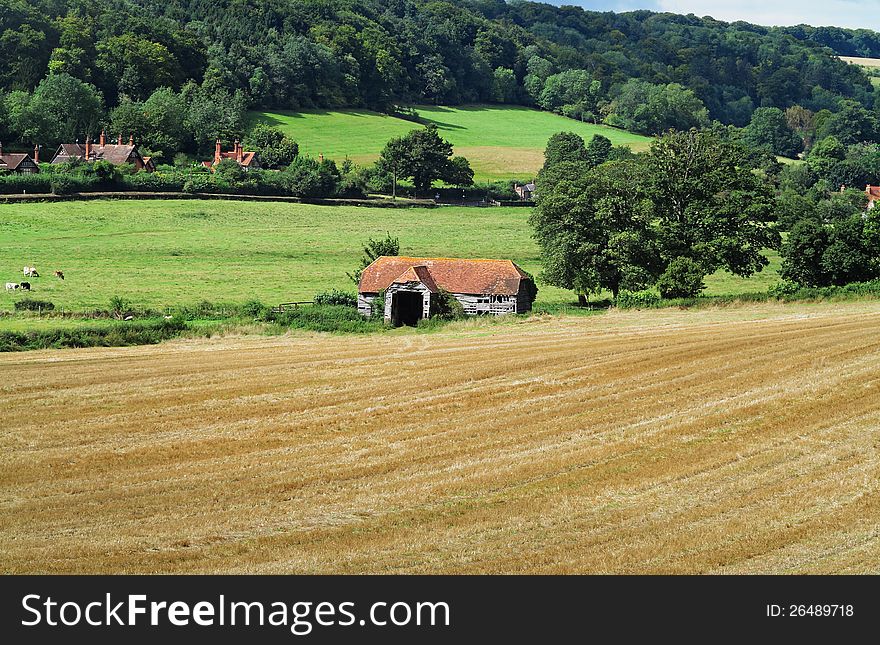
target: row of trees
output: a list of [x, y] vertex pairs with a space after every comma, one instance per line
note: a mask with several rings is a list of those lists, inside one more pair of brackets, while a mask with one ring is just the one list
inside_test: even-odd
[[126, 99], [107, 112], [103, 96], [95, 86], [63, 72], [50, 74], [39, 83], [33, 92], [17, 90], [0, 97], [0, 135], [6, 139], [36, 143], [53, 148], [59, 144], [80, 141], [89, 133], [93, 138], [102, 130], [123, 135], [126, 141], [130, 135], [159, 160], [170, 162], [178, 152], [205, 153], [212, 149], [217, 138], [227, 141], [239, 139], [245, 134], [247, 101], [242, 92], [231, 94], [223, 88], [214, 90], [189, 82], [178, 92], [166, 87], [156, 89], [143, 101]]
[[[583, 302], [589, 294], [609, 289], [616, 298], [621, 290], [638, 291], [658, 284], [664, 297], [694, 296], [702, 289], [702, 277], [720, 268], [747, 277], [767, 265], [762, 249], [779, 247], [779, 234], [773, 226], [773, 195], [742, 146], [722, 139], [709, 131], [670, 132], [653, 143], [648, 154], [607, 161], [589, 154], [596, 141], [587, 146], [574, 134], [557, 135], [548, 143], [547, 162], [538, 177], [539, 198], [531, 219], [544, 259], [544, 278], [551, 284], [576, 291]], [[561, 140], [566, 141], [564, 154], [559, 151]]]
[[585, 144], [579, 136], [563, 132], [551, 138], [545, 152], [545, 165], [538, 177], [538, 204], [530, 219], [544, 258], [544, 279], [551, 284], [575, 291], [583, 303], [589, 295], [608, 289], [616, 299], [621, 290], [637, 291], [656, 286], [662, 297], [693, 297], [703, 290], [705, 276], [721, 269], [742, 277], [749, 277], [767, 265], [766, 249], [780, 249], [783, 279], [805, 287], [837, 286], [880, 278], [880, 209], [868, 210], [864, 189], [839, 189], [816, 174], [833, 171], [835, 164], [865, 165], [880, 184], [880, 148], [877, 144], [844, 146], [834, 154], [850, 155], [840, 160], [827, 158], [830, 137], [815, 147], [805, 164], [781, 167], [771, 156], [757, 154], [723, 129], [667, 133], [655, 141], [647, 153], [635, 155], [616, 154], [600, 136]]

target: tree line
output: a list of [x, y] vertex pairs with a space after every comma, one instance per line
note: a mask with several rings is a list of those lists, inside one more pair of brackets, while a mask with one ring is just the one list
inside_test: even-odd
[[771, 154], [750, 149], [724, 126], [711, 129], [667, 132], [653, 142], [648, 153], [634, 154], [613, 148], [605, 138], [596, 136], [587, 144], [574, 133], [559, 133], [548, 141], [544, 165], [537, 178], [538, 201], [530, 220], [543, 255], [545, 281], [556, 286], [573, 290], [583, 304], [589, 295], [609, 290], [615, 299], [622, 293], [654, 289], [664, 298], [692, 298], [705, 290], [705, 277], [719, 269], [746, 278], [768, 266], [767, 249], [779, 250], [782, 257], [782, 277], [791, 288], [837, 286], [880, 279], [880, 208], [868, 210], [864, 187], [840, 186], [828, 176], [845, 168], [862, 168], [880, 178], [880, 145], [860, 143], [845, 146], [830, 135], [812, 149], [804, 164], [782, 165]]

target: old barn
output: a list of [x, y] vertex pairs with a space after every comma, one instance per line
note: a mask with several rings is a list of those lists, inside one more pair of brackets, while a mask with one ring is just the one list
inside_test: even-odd
[[423, 318], [428, 318], [437, 311], [439, 294], [442, 290], [450, 293], [460, 302], [468, 315], [522, 313], [530, 311], [537, 291], [532, 277], [510, 260], [400, 257], [396, 256], [381, 256], [363, 270], [358, 289], [358, 308], [361, 315], [372, 316], [375, 299], [384, 293], [384, 318], [396, 325], [413, 325]]

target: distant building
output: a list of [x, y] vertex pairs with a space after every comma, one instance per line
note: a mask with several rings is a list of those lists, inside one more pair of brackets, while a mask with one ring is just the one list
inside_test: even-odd
[[59, 146], [51, 162], [54, 164], [67, 163], [78, 159], [86, 162], [107, 161], [115, 165], [131, 164], [139, 170], [150, 172], [154, 171], [155, 167], [150, 157], [142, 156], [131, 135], [127, 144], [123, 144], [122, 135], [119, 135], [115, 144], [106, 143], [105, 133], [102, 131], [97, 144], [92, 143], [90, 138], [86, 138], [85, 144], [75, 143], [66, 143]]
[[[0, 143], [0, 171], [17, 174], [32, 174], [39, 173], [39, 169], [38, 162], [34, 160], [31, 156], [25, 153], [4, 153], [2, 143]], [[35, 158], [38, 159], [39, 150], [35, 146]]]
[[524, 185], [515, 184], [514, 189], [516, 193], [522, 201], [530, 201], [535, 198], [536, 188], [535, 183], [528, 183]]
[[531, 277], [510, 260], [435, 258], [421, 258], [390, 256], [381, 256], [363, 270], [358, 289], [358, 309], [363, 316], [371, 316], [375, 299], [384, 291], [384, 318], [396, 325], [415, 325], [419, 319], [428, 318], [437, 311], [439, 291], [444, 289], [459, 301], [467, 315], [523, 313], [530, 311], [537, 290]]
[[880, 186], [866, 185], [866, 194], [868, 198], [868, 208], [869, 210], [874, 208], [877, 201], [880, 201]]
[[252, 169], [259, 169], [261, 166], [256, 152], [250, 151], [244, 151], [241, 143], [237, 140], [234, 142], [232, 151], [227, 152], [223, 152], [221, 148], [221, 141], [217, 139], [215, 145], [215, 152], [213, 160], [209, 161], [203, 161], [202, 165], [207, 168], [211, 169], [225, 159], [230, 159], [235, 161], [246, 171]]

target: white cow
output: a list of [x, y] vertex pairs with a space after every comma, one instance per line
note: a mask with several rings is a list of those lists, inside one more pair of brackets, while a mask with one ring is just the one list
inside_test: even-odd
[[25, 266], [23, 269], [23, 273], [25, 277], [40, 277], [35, 267], [31, 267]]
[[7, 282], [5, 286], [6, 291], [10, 291], [19, 289], [19, 283]]

